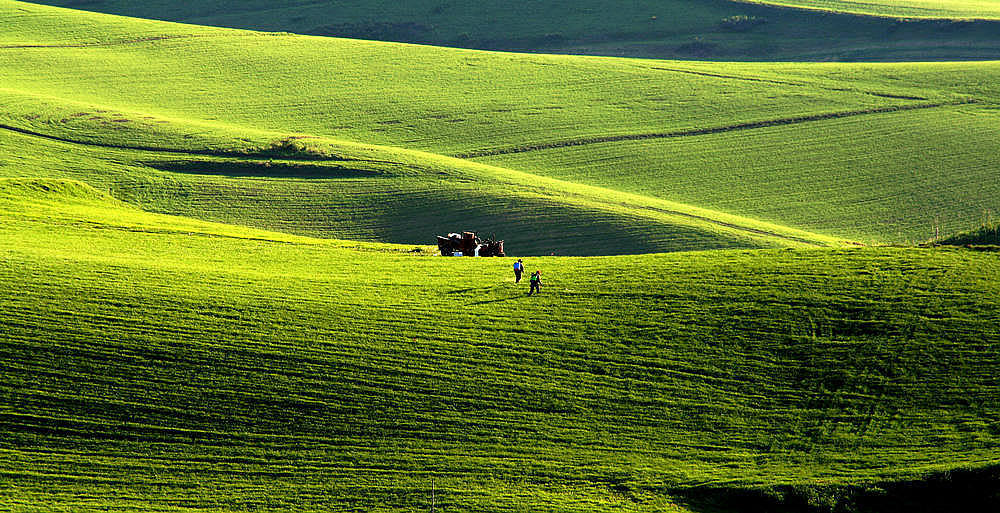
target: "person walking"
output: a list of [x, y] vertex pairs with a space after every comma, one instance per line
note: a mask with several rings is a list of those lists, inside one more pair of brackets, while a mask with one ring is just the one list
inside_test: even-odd
[[541, 277], [540, 276], [542, 271], [538, 270], [536, 272], [532, 273], [529, 279], [530, 285], [529, 296], [536, 292], [540, 294]]
[[519, 283], [521, 279], [524, 267], [521, 259], [519, 259], [513, 264], [513, 268], [515, 277], [515, 283]]

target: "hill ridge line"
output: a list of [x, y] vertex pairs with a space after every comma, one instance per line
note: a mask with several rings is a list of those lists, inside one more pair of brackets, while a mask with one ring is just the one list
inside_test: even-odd
[[179, 148], [144, 146], [135, 146], [119, 145], [90, 141], [77, 140], [53, 135], [5, 124], [0, 123], [0, 129], [40, 138], [72, 144], [102, 148], [156, 152], [179, 154], [217, 156], [246, 156], [240, 153], [211, 150], [183, 149]]
[[732, 125], [665, 132], [659, 132], [590, 137], [530, 145], [472, 151], [450, 155], [456, 158], [469, 159], [492, 156], [523, 153], [566, 147], [615, 142], [686, 137], [788, 125], [858, 116], [935, 108], [949, 106], [977, 103], [977, 99], [967, 100], [891, 106], [860, 110], [835, 112], [734, 124]]

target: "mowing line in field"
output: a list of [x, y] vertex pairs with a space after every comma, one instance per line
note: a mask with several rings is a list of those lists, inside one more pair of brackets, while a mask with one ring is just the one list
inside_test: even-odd
[[566, 147], [613, 142], [673, 138], [706, 135], [736, 131], [796, 124], [857, 116], [935, 108], [976, 103], [976, 100], [956, 101], [882, 107], [861, 110], [837, 112], [736, 124], [732, 125], [667, 132], [592, 137], [513, 147], [478, 150], [452, 155], [457, 158], [467, 159], [521, 153]]
[[686, 74], [709, 77], [716, 78], [720, 78], [738, 80], [753, 82], [767, 83], [792, 86], [802, 86], [806, 84], [795, 82], [785, 81], [773, 79], [769, 79], [731, 75], [690, 70], [660, 67], [651, 67], [650, 69], [661, 71], [665, 71]]
[[[751, 82], [766, 83], [799, 87], [807, 85], [806, 83], [785, 81], [773, 79], [769, 79], [731, 75], [690, 70], [659, 67], [653, 67], [649, 69], [716, 78], [719, 78]], [[883, 98], [909, 100], [922, 101], [928, 100], [928, 98], [916, 96], [902, 95], [898, 95], [886, 93], [879, 93], [867, 91], [858, 91], [842, 88], [819, 87], [822, 89], [840, 92], [854, 92]]]

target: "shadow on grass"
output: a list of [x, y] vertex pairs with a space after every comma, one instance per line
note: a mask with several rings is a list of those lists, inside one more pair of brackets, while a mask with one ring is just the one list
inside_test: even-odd
[[318, 164], [303, 162], [282, 162], [251, 160], [232, 161], [188, 160], [177, 160], [175, 161], [158, 161], [146, 162], [142, 164], [161, 171], [189, 174], [237, 177], [303, 178], [328, 179], [370, 178], [380, 176], [379, 172], [328, 164]]
[[949, 511], [968, 513], [992, 513], [1000, 511], [1000, 466], [975, 470], [959, 470], [931, 475], [923, 479], [877, 483], [859, 486], [783, 486], [760, 490], [700, 489], [679, 493], [687, 499], [687, 506], [696, 513], [934, 513]]
[[517, 295], [505, 298], [490, 300], [479, 301], [467, 304], [469, 306], [473, 306], [505, 302], [514, 300], [519, 299], [527, 298], [528, 297], [526, 293], [518, 293]]

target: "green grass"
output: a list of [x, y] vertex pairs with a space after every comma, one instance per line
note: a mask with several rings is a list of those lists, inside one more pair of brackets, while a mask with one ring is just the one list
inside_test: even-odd
[[544, 150], [478, 159], [499, 166], [526, 170], [574, 182], [587, 183], [772, 221], [849, 239], [872, 241], [923, 242], [933, 237], [935, 226], [954, 232], [988, 210], [1000, 193], [1000, 184], [993, 178], [1000, 165], [1000, 150], [995, 135], [1000, 119], [991, 111], [963, 106], [827, 120], [800, 126], [773, 127], [751, 131], [680, 139], [607, 143]]
[[750, 0], [756, 3], [843, 13], [906, 18], [957, 19], [1000, 19], [1000, 2], [993, 0], [881, 0], [873, 2], [859, 2], [844, 0]]
[[[956, 478], [942, 500], [992, 500], [999, 461], [1000, 265], [994, 254], [957, 249], [845, 248], [847, 241], [903, 241], [929, 230], [928, 219], [948, 229], [996, 208], [997, 63], [864, 65], [702, 63], [496, 53], [175, 25], [0, 0], [0, 473], [0, 509], [87, 511], [733, 511], [725, 497], [810, 504], [813, 511], [863, 510], [872, 497], [931, 495], [939, 476], [978, 475], [988, 483], [964, 495]], [[433, 235], [459, 229], [495, 231], [516, 255], [619, 255], [527, 258], [528, 270], [544, 269], [544, 293], [532, 298], [510, 278], [510, 259], [448, 259], [434, 256]]]
[[0, 504], [20, 510], [361, 510], [404, 511], [429, 509], [433, 485], [437, 508], [446, 511], [679, 511], [704, 489], [832, 494], [833, 504], [854, 488], [962, 468], [979, 469], [998, 464], [998, 265], [991, 254], [955, 250], [893, 249], [698, 252], [677, 255], [528, 259], [528, 267], [545, 269], [544, 294], [529, 299], [508, 275], [509, 260], [449, 259], [408, 252], [411, 247], [333, 242], [146, 213], [75, 181], [23, 180], [0, 181], [0, 310], [4, 312], [0, 344], [5, 379], [0, 384]]
[[[949, 230], [965, 226], [982, 211], [998, 209], [991, 171], [995, 163], [996, 62], [873, 65], [702, 63], [494, 53], [217, 29], [133, 20], [4, 1], [0, 87], [6, 105], [0, 125], [93, 147], [3, 130], [4, 162], [0, 176], [74, 177], [155, 211], [325, 237], [424, 244], [435, 232], [469, 228], [499, 234], [520, 254], [599, 254], [688, 249], [768, 247], [849, 240], [900, 242], [927, 239], [930, 219], [941, 219]], [[308, 149], [299, 155], [278, 155], [268, 147], [292, 136]], [[481, 157], [496, 166], [486, 167], [446, 156]], [[925, 145], [922, 153], [900, 151], [912, 144]], [[292, 157], [310, 163], [266, 163]], [[842, 141], [859, 142], [854, 154]], [[129, 87], [111, 87], [108, 76]]]
[[[21, 511], [601, 511], [730, 512], [727, 496], [813, 511], [859, 510], [879, 496], [900, 511], [926, 493], [923, 508], [981, 500], [993, 508], [999, 458], [1000, 263], [992, 253], [950, 248], [846, 248], [845, 241], [905, 241], [936, 227], [966, 226], [996, 205], [997, 63], [861, 65], [703, 63], [495, 53], [174, 25], [0, 1], [0, 473], [0, 508]], [[525, 258], [529, 270], [544, 269], [544, 293], [533, 298], [509, 276], [511, 260], [434, 257], [433, 234], [459, 229], [495, 231], [516, 255], [619, 255]], [[986, 481], [972, 494], [960, 490], [967, 472]], [[938, 495], [940, 476], [956, 476]]]
[[333, 147], [339, 156], [331, 160], [286, 160], [236, 153], [226, 156], [113, 149], [56, 141], [15, 132], [0, 136], [0, 151], [11, 157], [5, 171], [14, 176], [46, 176], [82, 179], [124, 200], [153, 212], [178, 213], [210, 220], [331, 238], [423, 244], [434, 241], [433, 235], [467, 227], [500, 234], [515, 254], [608, 254], [718, 248], [741, 248], [836, 244], [835, 239], [656, 199], [544, 178], [427, 154], [341, 145]]
[[[872, 4], [813, 0], [772, 3], [824, 9], [822, 13], [806, 10], [724, 0], [642, 0], [613, 4], [598, 0], [583, 0], [568, 4], [551, 0], [527, 2], [445, 2], [437, 0], [262, 1], [258, 0], [236, 2], [200, 1], [172, 2], [165, 0], [138, 2], [119, 0], [48, 0], [43, 3], [139, 17], [249, 29], [481, 48], [646, 57], [745, 60], [898, 60], [995, 59], [1000, 57], [1000, 43], [996, 22], [956, 24], [879, 18], [829, 12], [836, 11], [927, 17], [960, 17], [997, 18], [997, 2], [935, 2], [918, 0]], [[743, 26], [727, 26], [723, 21], [736, 16], [753, 17], [757, 22]], [[934, 3], [932, 10], [918, 10]]]

